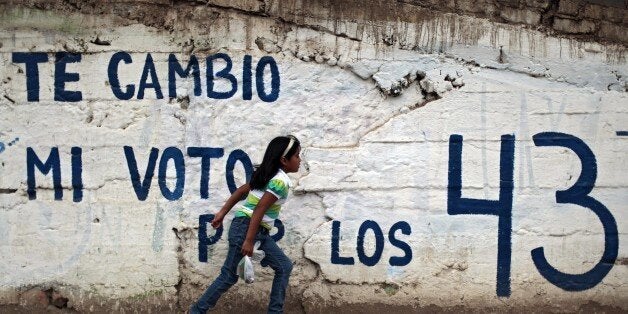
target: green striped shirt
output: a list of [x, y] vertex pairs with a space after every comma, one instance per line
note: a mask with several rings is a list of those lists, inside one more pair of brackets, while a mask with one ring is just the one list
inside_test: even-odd
[[271, 193], [277, 197], [277, 201], [270, 206], [262, 219], [261, 224], [266, 229], [270, 230], [274, 227], [274, 222], [278, 217], [281, 209], [281, 205], [287, 200], [289, 189], [291, 185], [291, 181], [287, 175], [283, 170], [279, 169], [277, 173], [267, 184], [264, 191], [256, 189], [249, 192], [245, 201], [235, 214], [235, 217], [251, 217], [255, 208], [265, 192]]

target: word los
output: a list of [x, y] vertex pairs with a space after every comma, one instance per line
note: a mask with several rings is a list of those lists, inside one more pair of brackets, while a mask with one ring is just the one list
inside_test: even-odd
[[[380, 227], [375, 221], [367, 220], [362, 223], [358, 231], [356, 251], [360, 262], [367, 266], [374, 266], [380, 261], [384, 247], [384, 236]], [[411, 231], [410, 225], [404, 221], [400, 221], [391, 226], [388, 237], [391, 244], [404, 252], [404, 256], [393, 256], [388, 259], [391, 266], [404, 266], [410, 263], [412, 256], [412, 251], [410, 247], [407, 243], [396, 238], [395, 233], [398, 229], [403, 235], [410, 235]], [[332, 221], [331, 254], [331, 263], [342, 265], [354, 265], [354, 257], [341, 257], [339, 252], [340, 248], [339, 244], [340, 240], [340, 221]], [[364, 242], [364, 238], [368, 230], [372, 230], [375, 238], [375, 246], [373, 254], [369, 256], [365, 253]]]
[[[121, 51], [114, 54], [108, 64], [108, 79], [110, 88], [114, 96], [121, 100], [128, 100], [132, 98], [144, 99], [147, 89], [152, 89], [157, 99], [164, 98], [161, 85], [152, 55], [148, 53], [145, 58], [144, 65], [138, 84], [126, 84], [123, 88], [118, 75], [118, 71], [125, 66], [120, 63], [129, 64], [134, 62], [129, 53]], [[205, 58], [206, 68], [205, 74], [207, 98], [226, 99], [233, 97], [238, 90], [238, 80], [232, 72], [233, 68], [233, 61], [226, 53], [216, 53]], [[72, 63], [80, 63], [83, 55], [64, 52], [57, 52], [55, 56], [54, 85], [54, 100], [62, 102], [77, 102], [83, 99], [82, 91], [67, 90], [65, 84], [80, 81], [79, 73], [67, 72], [66, 65]], [[255, 69], [255, 86], [258, 97], [265, 102], [272, 102], [278, 99], [280, 90], [280, 82], [279, 69], [275, 60], [269, 56], [264, 56], [257, 63]], [[27, 100], [31, 102], [39, 101], [40, 86], [39, 71], [39, 64], [49, 62], [48, 53], [40, 52], [13, 52], [11, 62], [25, 65]], [[201, 96], [201, 74], [199, 62], [196, 56], [192, 54], [184, 70], [174, 54], [170, 54], [168, 58], [168, 96], [176, 99], [176, 77], [185, 78], [192, 76], [194, 83], [194, 96]], [[253, 60], [251, 55], [244, 55], [241, 74], [242, 84], [242, 100], [251, 100], [253, 95]], [[230, 89], [225, 91], [215, 90], [215, 79], [224, 79], [230, 83]], [[264, 75], [267, 68], [270, 72], [270, 90], [268, 93]], [[225, 67], [215, 72], [215, 63], [219, 61], [224, 62]]]
[[[183, 152], [175, 147], [168, 147], [163, 152], [159, 160], [158, 173], [158, 182], [162, 196], [171, 201], [177, 200], [182, 197], [185, 183], [185, 164]], [[36, 199], [35, 167], [45, 175], [52, 171], [54, 194], [55, 200], [63, 200], [63, 188], [61, 184], [61, 169], [58, 147], [52, 148], [46, 160], [42, 162], [33, 149], [28, 146], [27, 151], [27, 192], [30, 200]], [[159, 149], [152, 147], [150, 153], [143, 178], [139, 174], [138, 167], [133, 147], [124, 146], [124, 151], [133, 188], [138, 199], [142, 201], [147, 199], [157, 163]], [[200, 197], [204, 199], [209, 198], [210, 163], [212, 159], [224, 157], [224, 148], [200, 147], [188, 147], [187, 156], [201, 159]], [[245, 171], [246, 179], [249, 180], [253, 171], [253, 166], [249, 157], [244, 151], [237, 149], [229, 154], [226, 164], [226, 178], [228, 189], [232, 194], [237, 188], [234, 176], [234, 170], [237, 162], [241, 163]], [[80, 202], [83, 196], [82, 163], [82, 149], [78, 147], [71, 147], [71, 159], [73, 198], [73, 202]], [[166, 175], [171, 160], [176, 174], [174, 190], [172, 190], [167, 186]]]
[[[381, 228], [375, 221], [367, 220], [359, 227], [357, 245], [356, 249], [359, 260], [362, 264], [369, 266], [374, 266], [380, 261], [384, 247], [384, 236]], [[411, 231], [410, 225], [406, 221], [401, 221], [394, 224], [390, 229], [388, 238], [391, 244], [404, 252], [404, 256], [396, 256], [390, 257], [389, 262], [390, 266], [404, 266], [410, 263], [412, 256], [412, 251], [410, 247], [407, 243], [396, 238], [396, 231], [400, 231], [405, 235], [410, 235]], [[199, 215], [198, 248], [200, 262], [207, 262], [207, 256], [208, 246], [214, 244], [220, 240], [224, 229], [221, 227], [217, 229], [214, 235], [208, 235], [207, 230], [207, 224], [213, 220], [214, 214]], [[340, 229], [340, 221], [332, 221], [332, 255], [331, 260], [333, 264], [350, 265], [355, 265], [354, 257], [341, 257], [339, 253]], [[364, 238], [368, 230], [373, 231], [376, 241], [374, 253], [369, 257], [365, 252]], [[276, 242], [283, 238], [285, 230], [281, 220], [276, 219], [274, 226], [278, 229], [277, 233], [271, 236]]]

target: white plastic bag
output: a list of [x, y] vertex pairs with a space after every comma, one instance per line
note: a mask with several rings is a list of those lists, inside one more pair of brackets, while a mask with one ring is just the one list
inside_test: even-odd
[[241, 279], [242, 279], [247, 283], [253, 283], [254, 281], [254, 274], [253, 265], [249, 256], [244, 256], [238, 264], [237, 273]]
[[251, 259], [252, 261], [256, 262], [260, 262], [265, 256], [265, 252], [261, 250], [259, 250], [259, 246], [261, 245], [260, 241], [257, 241], [254, 245], [253, 253]]
[[238, 276], [246, 282], [244, 283], [254, 283], [254, 271], [252, 261], [260, 262], [265, 256], [265, 252], [258, 249], [261, 244], [258, 240], [254, 246], [252, 257], [244, 256], [241, 260], [238, 265], [237, 272]]

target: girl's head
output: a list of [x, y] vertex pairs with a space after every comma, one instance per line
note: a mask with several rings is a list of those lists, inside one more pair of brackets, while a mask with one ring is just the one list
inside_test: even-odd
[[282, 136], [274, 138], [268, 145], [261, 164], [253, 174], [250, 183], [249, 183], [252, 189], [263, 189], [280, 168], [286, 172], [294, 172], [298, 171], [301, 162], [300, 155], [300, 141], [295, 137], [290, 135], [288, 136]]

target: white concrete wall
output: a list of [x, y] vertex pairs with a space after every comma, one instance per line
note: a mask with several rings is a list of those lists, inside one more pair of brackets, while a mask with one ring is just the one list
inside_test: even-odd
[[[366, 30], [359, 41], [351, 38], [351, 22], [344, 22], [348, 38], [298, 25], [286, 26], [274, 20], [225, 9], [205, 29], [191, 22], [186, 31], [169, 32], [137, 24], [123, 23], [114, 17], [3, 7], [0, 23], [0, 134], [3, 145], [0, 154], [0, 304], [31, 306], [64, 296], [77, 311], [135, 308], [185, 309], [218, 273], [226, 251], [226, 231], [217, 243], [207, 246], [207, 262], [199, 260], [199, 216], [216, 212], [228, 196], [226, 163], [231, 152], [242, 149], [254, 163], [260, 162], [266, 143], [276, 135], [293, 134], [302, 140], [304, 168], [292, 176], [296, 188], [280, 217], [286, 231], [279, 244], [296, 263], [287, 300], [291, 311], [315, 312], [367, 304], [381, 304], [407, 310], [432, 306], [490, 308], [546, 306], [551, 309], [575, 309], [591, 305], [627, 310], [628, 182], [625, 175], [628, 147], [628, 104], [625, 79], [627, 70], [623, 47], [556, 38], [530, 30], [451, 15], [407, 28], [406, 38], [418, 48], [379, 45]], [[513, 159], [512, 202], [501, 201], [512, 216], [448, 214], [451, 135], [462, 135], [462, 198], [497, 200], [500, 194], [500, 173], [510, 168], [500, 164], [500, 154]], [[555, 193], [573, 187], [581, 173], [581, 161], [571, 148], [534, 145], [533, 136], [546, 132], [568, 133], [589, 147], [595, 159], [586, 158], [583, 163], [596, 166], [597, 177], [589, 195], [597, 200], [594, 209], [607, 214], [603, 219], [584, 206], [556, 202]], [[206, 58], [221, 52], [231, 57], [238, 88], [234, 96], [220, 100], [207, 97]], [[265, 307], [273, 272], [262, 268], [254, 285], [237, 284], [221, 303], [226, 312], [246, 306]], [[611, 270], [579, 281], [574, 292], [562, 289], [542, 276], [531, 258], [531, 250], [543, 246], [548, 263], [563, 273], [583, 274], [598, 264]], [[28, 199], [27, 158], [29, 147], [43, 163], [53, 148], [58, 148], [63, 199], [55, 200], [52, 172], [45, 176], [35, 167], [36, 199]], [[55, 101], [55, 53], [69, 51], [81, 55], [81, 61], [67, 64], [66, 73], [78, 73], [79, 81], [66, 83], [64, 89], [83, 93], [80, 102]], [[279, 68], [280, 92], [276, 101], [262, 102], [255, 87], [255, 67], [262, 57], [271, 57]], [[194, 95], [194, 80], [177, 78], [177, 98], [168, 98], [168, 56], [173, 53], [184, 67], [192, 55], [200, 62], [202, 94]], [[358, 228], [370, 220], [383, 231], [382, 257], [372, 266], [363, 265], [358, 252]], [[142, 180], [145, 174], [151, 148], [160, 149], [147, 199], [139, 200], [133, 188], [123, 146], [132, 146]], [[172, 160], [167, 165], [167, 186], [172, 192], [178, 177], [185, 184], [182, 197], [171, 201], [162, 196], [158, 179], [162, 153], [170, 146], [182, 151], [186, 169], [177, 174]], [[127, 51], [133, 62], [117, 66], [121, 85], [136, 84], [132, 99], [119, 100], [112, 91], [107, 69], [113, 54]], [[45, 52], [49, 61], [38, 64], [39, 101], [28, 100], [27, 75], [32, 75], [23, 63], [15, 62], [16, 53]], [[211, 159], [208, 199], [201, 198], [201, 160], [186, 153], [189, 147], [223, 148], [223, 157]], [[154, 88], [147, 88], [143, 100], [136, 97], [148, 54], [152, 57], [164, 99], [158, 99]], [[81, 147], [83, 195], [81, 201], [73, 201], [71, 147]], [[253, 60], [253, 99], [243, 100], [243, 65], [246, 54]], [[470, 39], [442, 30], [465, 33], [461, 29], [429, 26], [471, 22], [483, 32]], [[373, 257], [378, 246], [372, 228], [364, 235], [364, 256]], [[502, 134], [515, 136], [513, 153], [500, 149]], [[406, 222], [410, 234], [397, 231], [393, 240], [388, 231], [397, 222]], [[242, 164], [237, 162], [234, 174], [237, 183], [245, 182]], [[229, 91], [228, 80], [216, 80], [216, 90]], [[498, 220], [502, 219], [502, 242], [498, 248]], [[389, 257], [403, 257], [400, 266], [391, 265]], [[498, 251], [501, 265], [511, 265], [498, 276]], [[606, 246], [612, 260], [600, 262]], [[267, 70], [264, 81], [269, 92], [271, 77]], [[217, 61], [214, 73], [225, 65]], [[340, 224], [334, 239], [333, 224]], [[340, 264], [350, 258], [354, 264]]]

